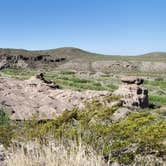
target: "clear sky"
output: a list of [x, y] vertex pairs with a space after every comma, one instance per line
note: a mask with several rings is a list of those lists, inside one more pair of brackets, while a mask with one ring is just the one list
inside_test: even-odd
[[166, 51], [166, 0], [0, 0], [0, 48], [13, 48], [36, 49], [45, 49], [63, 47], [78, 47], [89, 51], [107, 54], [140, 54], [155, 51]]

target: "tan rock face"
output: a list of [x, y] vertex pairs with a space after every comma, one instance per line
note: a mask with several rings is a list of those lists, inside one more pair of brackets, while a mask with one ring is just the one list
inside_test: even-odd
[[114, 92], [115, 95], [118, 95], [122, 97], [123, 105], [124, 106], [128, 107], [132, 107], [145, 108], [149, 106], [148, 97], [148, 90], [143, 88], [141, 85], [142, 85], [144, 80], [140, 78], [134, 77], [124, 77], [121, 79], [122, 83], [122, 84], [117, 91]]
[[30, 119], [32, 118], [34, 114], [38, 114], [40, 120], [41, 119], [54, 119], [56, 115], [57, 116], [61, 114], [66, 109], [70, 110], [76, 106], [79, 107], [83, 107], [85, 101], [89, 100], [93, 98], [105, 96], [110, 95], [111, 93], [107, 91], [92, 91], [88, 90], [83, 92], [68, 90], [57, 89], [56, 86], [51, 83], [45, 83], [45, 81], [44, 80], [33, 77], [31, 79], [23, 81], [9, 78], [2, 78], [1, 76], [0, 81], [0, 105], [6, 106], [7, 107], [11, 110], [12, 114], [11, 115], [11, 119], [24, 120]]

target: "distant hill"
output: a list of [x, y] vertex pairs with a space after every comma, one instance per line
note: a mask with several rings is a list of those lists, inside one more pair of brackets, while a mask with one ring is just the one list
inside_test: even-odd
[[132, 59], [152, 58], [157, 60], [158, 58], [162, 58], [166, 59], [166, 52], [153, 52], [141, 55], [135, 56], [128, 56], [110, 55], [106, 55], [95, 53], [89, 52], [78, 48], [68, 47], [63, 47], [65, 48], [61, 48], [46, 50], [33, 50], [15, 49], [6, 49], [0, 48], [0, 56], [5, 55], [3, 54], [10, 55], [16, 55], [30, 56], [28, 57], [42, 55], [42, 56], [46, 55], [52, 57], [62, 57], [70, 59], [84, 58], [89, 58], [87, 59], [93, 58], [97, 58], [102, 59], [100, 58], [107, 59], [127, 59], [127, 58]]
[[165, 58], [166, 60], [166, 52], [153, 52], [149, 53], [142, 55], [143, 57], [156, 58]]
[[54, 69], [61, 69], [70, 70], [68, 69], [77, 70], [96, 71], [109, 72], [138, 72], [142, 71], [153, 72], [164, 72], [165, 74], [166, 68], [166, 53], [162, 52], [155, 52], [137, 56], [127, 56], [105, 55], [99, 54], [86, 51], [76, 48], [69, 47], [60, 48], [47, 50], [34, 50], [34, 51], [19, 49], [0, 49], [0, 69], [8, 67], [34, 68], [41, 69], [45, 68]]
[[0, 51], [0, 56], [4, 55], [4, 54], [8, 55], [12, 55], [17, 56], [17, 55], [30, 56], [30, 57], [33, 56], [38, 56], [38, 55], [54, 57], [65, 57], [70, 59], [75, 58], [84, 58], [84, 56], [93, 56], [98, 54], [88, 52], [77, 48], [67, 47], [63, 47], [65, 48], [61, 48], [46, 50], [35, 50], [33, 51], [21, 49], [5, 49], [1, 48]]

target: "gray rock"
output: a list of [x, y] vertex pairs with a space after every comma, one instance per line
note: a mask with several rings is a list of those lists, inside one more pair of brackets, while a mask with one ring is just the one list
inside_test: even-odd
[[119, 120], [128, 116], [128, 114], [132, 111], [127, 108], [122, 107], [120, 108], [117, 110], [116, 109], [116, 113], [115, 111], [111, 118], [114, 122], [118, 122]]

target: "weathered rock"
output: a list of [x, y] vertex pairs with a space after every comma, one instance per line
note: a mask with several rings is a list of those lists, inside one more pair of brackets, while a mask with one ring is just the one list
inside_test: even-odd
[[122, 80], [122, 84], [119, 88], [119, 89], [114, 92], [114, 94], [122, 97], [123, 105], [124, 106], [128, 107], [132, 107], [145, 108], [149, 106], [148, 97], [148, 90], [143, 88], [141, 85], [142, 83], [143, 85], [143, 79], [135, 77], [123, 77]]
[[5, 159], [5, 148], [3, 147], [4, 146], [0, 144], [0, 166], [5, 166], [5, 161], [4, 163]]
[[27, 68], [28, 66], [28, 64], [23, 60], [18, 60], [16, 64], [17, 67], [23, 68]]
[[117, 109], [114, 114], [113, 114], [111, 118], [114, 122], [118, 122], [119, 120], [128, 116], [128, 115], [131, 111], [131, 110], [127, 108], [122, 107], [118, 109]]
[[6, 106], [10, 111], [11, 109], [11, 119], [18, 120], [25, 120], [32, 119], [33, 115], [37, 114], [39, 119], [54, 119], [56, 115], [57, 116], [63, 113], [66, 109], [70, 110], [76, 106], [80, 108], [84, 107], [84, 102], [88, 100], [90, 100], [94, 98], [99, 98], [104, 96], [111, 95], [111, 92], [105, 91], [93, 91], [89, 90], [81, 92], [69, 90], [64, 90], [55, 88], [55, 89], [51, 88], [49, 84], [45, 83], [42, 79], [39, 79], [35, 76], [31, 78], [31, 79], [23, 81], [10, 78], [0, 78], [0, 105]]
[[36, 77], [36, 78], [41, 80], [51, 88], [55, 89], [59, 89], [60, 88], [59, 85], [56, 84], [51, 81], [46, 80], [44, 77], [44, 73], [39, 73], [41, 74], [37, 74]]
[[0, 60], [0, 70], [4, 69], [5, 68], [9, 67], [9, 65], [6, 60], [2, 60], [1, 62]]
[[136, 77], [132, 76], [129, 77], [127, 76], [123, 77], [122, 76], [121, 81], [124, 83], [131, 84], [135, 84], [139, 85], [143, 84], [144, 80], [141, 78]]

